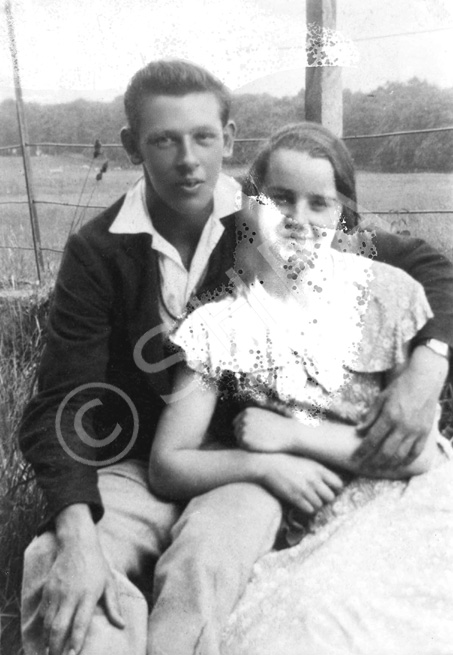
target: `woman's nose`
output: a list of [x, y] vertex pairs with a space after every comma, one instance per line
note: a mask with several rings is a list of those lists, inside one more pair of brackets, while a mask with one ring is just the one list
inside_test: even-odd
[[309, 208], [305, 200], [300, 200], [292, 205], [286, 215], [292, 222], [298, 225], [302, 226], [308, 224], [310, 221], [310, 215]]

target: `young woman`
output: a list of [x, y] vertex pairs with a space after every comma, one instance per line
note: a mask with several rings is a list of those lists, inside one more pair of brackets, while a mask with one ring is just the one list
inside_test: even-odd
[[[256, 194], [244, 216], [240, 231], [234, 292], [191, 313], [172, 337], [186, 359], [176, 378], [174, 395], [162, 418], [151, 457], [150, 472], [152, 487], [180, 499], [231, 482], [248, 480], [261, 484], [286, 501], [292, 496], [276, 487], [273, 470], [279, 457], [296, 456], [307, 465], [307, 485], [298, 484], [297, 511], [286, 511], [286, 539], [296, 546], [267, 555], [257, 563], [253, 577], [227, 626], [221, 651], [226, 655], [323, 654], [451, 653], [453, 639], [453, 462], [449, 445], [433, 426], [424, 451], [410, 466], [369, 471], [353, 457], [362, 441], [355, 428], [380, 391], [405, 365], [411, 339], [432, 315], [421, 286], [400, 270], [330, 248], [339, 231], [356, 223], [353, 163], [342, 143], [321, 126], [305, 123], [285, 128], [271, 138], [252, 168], [250, 178]], [[244, 409], [233, 422], [237, 445], [250, 456], [238, 457], [237, 451], [212, 451], [208, 448], [210, 424], [219, 395], [244, 403]], [[314, 477], [311, 467], [322, 466]]]

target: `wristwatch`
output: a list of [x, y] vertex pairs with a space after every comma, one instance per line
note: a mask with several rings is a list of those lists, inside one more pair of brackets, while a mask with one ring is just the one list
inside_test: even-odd
[[439, 355], [449, 359], [450, 355], [450, 348], [448, 344], [433, 338], [420, 341], [417, 345], [422, 345], [427, 347], [434, 352]]

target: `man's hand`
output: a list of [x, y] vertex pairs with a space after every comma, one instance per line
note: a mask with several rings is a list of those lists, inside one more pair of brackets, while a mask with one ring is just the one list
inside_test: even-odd
[[302, 457], [283, 454], [271, 454], [262, 456], [266, 458], [265, 471], [262, 482], [265, 487], [275, 496], [308, 514], [312, 514], [319, 510], [325, 504], [333, 501], [335, 497], [343, 487], [343, 482], [339, 476], [320, 463]]
[[236, 439], [238, 445], [245, 450], [270, 453], [285, 452], [288, 448], [292, 439], [291, 424], [292, 419], [280, 415], [268, 410], [255, 407], [251, 407], [244, 410], [237, 415], [233, 422], [234, 432]]
[[39, 611], [43, 619], [45, 641], [48, 645], [50, 655], [78, 655], [82, 649], [95, 607], [101, 601], [108, 620], [119, 629], [124, 628], [124, 622], [121, 616], [114, 580], [109, 566], [102, 552], [95, 527], [87, 505], [77, 504], [68, 507], [59, 514], [56, 523], [56, 534], [58, 546], [57, 556], [44, 587]]
[[447, 359], [420, 345], [414, 350], [407, 366], [389, 385], [380, 395], [363, 422], [356, 429], [364, 438], [354, 457], [361, 469], [372, 469], [375, 473], [382, 469], [391, 469], [410, 464], [422, 453], [433, 424], [436, 419], [437, 404], [448, 369]]

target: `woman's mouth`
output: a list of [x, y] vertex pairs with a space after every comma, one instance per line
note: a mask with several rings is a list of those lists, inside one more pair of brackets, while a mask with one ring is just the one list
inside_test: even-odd
[[304, 231], [292, 231], [290, 232], [286, 232], [284, 236], [287, 240], [300, 242], [304, 243], [311, 240], [313, 236]]

